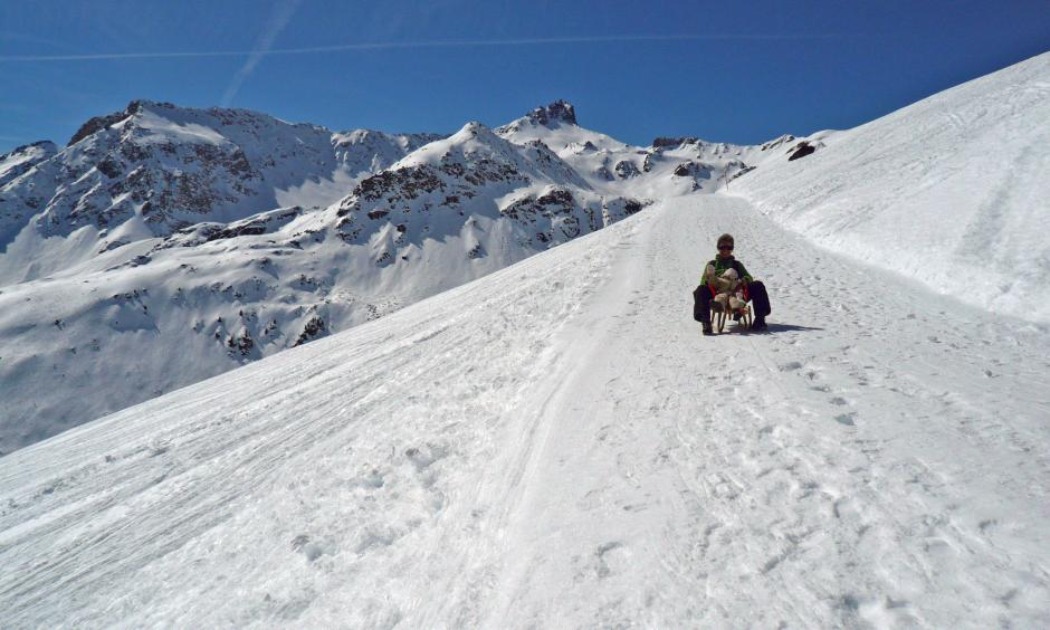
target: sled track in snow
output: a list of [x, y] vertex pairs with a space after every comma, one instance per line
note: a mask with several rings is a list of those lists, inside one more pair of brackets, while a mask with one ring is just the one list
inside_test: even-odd
[[[1050, 626], [1050, 506], [1049, 345], [1045, 329], [963, 307], [901, 278], [827, 253], [778, 228], [743, 201], [714, 194], [669, 199], [619, 224], [347, 333], [326, 338], [170, 395], [0, 459], [0, 607], [13, 627], [84, 626], [618, 627]], [[734, 233], [740, 259], [769, 286], [773, 309], [768, 332], [703, 337], [691, 316], [691, 294], [718, 234]]]

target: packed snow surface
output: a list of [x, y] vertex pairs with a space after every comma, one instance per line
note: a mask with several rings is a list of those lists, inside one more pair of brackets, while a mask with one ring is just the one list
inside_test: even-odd
[[[0, 459], [0, 599], [4, 627], [746, 627], [1050, 627], [1050, 337], [1037, 325], [961, 305], [920, 285], [815, 247], [777, 225], [742, 199], [697, 195], [668, 200], [622, 222], [360, 327], [296, 348], [78, 428]], [[733, 333], [705, 339], [690, 316], [692, 289], [718, 233], [734, 233], [738, 257], [770, 287], [774, 311], [768, 334]]]

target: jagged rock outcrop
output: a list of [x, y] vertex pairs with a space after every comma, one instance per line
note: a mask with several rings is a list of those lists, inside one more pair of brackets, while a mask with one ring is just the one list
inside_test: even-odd
[[626, 179], [639, 176], [641, 172], [635, 164], [631, 161], [625, 160], [620, 160], [615, 166], [615, 173], [622, 179]]
[[83, 125], [78, 130], [71, 138], [65, 146], [69, 147], [90, 136], [125, 120], [140, 111], [144, 104], [142, 101], [134, 101], [129, 104], [126, 110], [102, 116], [94, 117], [90, 119]]
[[815, 146], [808, 142], [804, 141], [798, 144], [791, 150], [788, 161], [793, 161], [810, 155], [817, 150]]
[[566, 101], [558, 100], [548, 105], [535, 108], [523, 117], [495, 129], [496, 134], [503, 137], [511, 137], [520, 132], [532, 129], [552, 130], [576, 127], [578, 123], [574, 106]]
[[577, 124], [575, 109], [573, 105], [563, 100], [558, 100], [544, 107], [539, 107], [530, 112], [528, 115], [529, 120], [537, 124], [547, 126], [558, 123], [564, 123], [573, 125]]
[[688, 136], [686, 137], [658, 137], [653, 140], [652, 145], [653, 149], [661, 149], [676, 148], [686, 144], [697, 144], [701, 141], [696, 137]]

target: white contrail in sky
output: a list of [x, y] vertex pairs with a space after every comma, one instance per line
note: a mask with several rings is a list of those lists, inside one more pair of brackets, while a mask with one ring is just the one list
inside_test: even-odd
[[271, 17], [257, 41], [245, 64], [240, 68], [227, 88], [220, 102], [222, 107], [228, 107], [232, 102], [241, 87], [265, 56], [271, 53], [271, 49], [276, 39], [290, 21], [303, 0], [288, 0], [278, 2], [274, 7]]
[[[490, 40], [436, 40], [409, 42], [387, 42], [359, 43], [297, 48], [264, 48], [260, 46], [251, 51], [205, 51], [169, 52], [104, 53], [59, 55], [12, 55], [0, 56], [0, 62], [35, 62], [192, 58], [207, 58], [251, 55], [259, 57], [253, 62], [251, 58], [242, 71], [249, 67], [248, 75], [262, 57], [268, 55], [292, 55], [367, 50], [486, 47], [567, 44], [579, 44], [660, 41], [793, 41], [827, 39], [838, 39], [852, 36], [839, 34], [803, 35], [796, 34], [756, 35], [733, 34], [713, 35], [650, 35], [574, 36], [547, 38], [529, 38]], [[278, 30], [271, 39], [276, 38]]]

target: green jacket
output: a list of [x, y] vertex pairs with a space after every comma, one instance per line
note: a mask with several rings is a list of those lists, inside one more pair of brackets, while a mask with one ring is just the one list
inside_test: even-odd
[[713, 279], [707, 275], [706, 271], [708, 266], [714, 266], [715, 276], [719, 276], [726, 270], [730, 268], [734, 268], [739, 278], [743, 280], [745, 284], [749, 284], [754, 280], [747, 271], [743, 264], [732, 256], [725, 258], [717, 257], [705, 265], [705, 272], [702, 276], [701, 285], [710, 285]]

